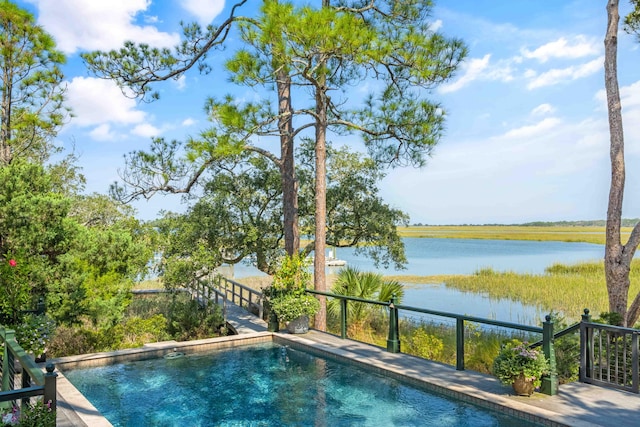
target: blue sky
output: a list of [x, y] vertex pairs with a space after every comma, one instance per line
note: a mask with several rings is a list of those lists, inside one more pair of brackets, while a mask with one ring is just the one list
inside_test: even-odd
[[[433, 10], [433, 24], [447, 35], [462, 38], [469, 46], [469, 55], [453, 79], [430, 94], [447, 112], [446, 132], [424, 169], [405, 168], [391, 170], [380, 186], [386, 202], [409, 213], [412, 223], [445, 224], [520, 223], [531, 221], [605, 219], [609, 184], [608, 131], [603, 72], [603, 40], [606, 24], [606, 1], [587, 0], [542, 2], [538, 0], [499, 1], [493, 0], [440, 0]], [[203, 108], [206, 96], [221, 96], [229, 91], [239, 98], [252, 99], [260, 95], [252, 90], [231, 88], [224, 70], [213, 59], [214, 73], [204, 76], [192, 71], [176, 81], [159, 84], [161, 100], [147, 105], [125, 97], [113, 83], [89, 76], [78, 55], [83, 51], [118, 49], [127, 38], [160, 46], [174, 46], [179, 39], [179, 22], [217, 23], [226, 16], [231, 3], [218, 0], [113, 0], [109, 2], [78, 0], [25, 0], [17, 3], [32, 12], [69, 58], [64, 70], [68, 86], [68, 103], [75, 115], [59, 135], [59, 140], [65, 147], [75, 147], [88, 182], [86, 191], [105, 193], [123, 165], [123, 155], [133, 150], [145, 149], [154, 135], [178, 140], [196, 135], [208, 126]], [[640, 57], [640, 42], [622, 32], [619, 38], [619, 73], [625, 128], [627, 179], [624, 217], [640, 217], [640, 77], [637, 64]], [[153, 219], [160, 209], [180, 211], [180, 197], [156, 197], [135, 204], [141, 219]], [[358, 144], [354, 137], [333, 138], [335, 145]], [[260, 2], [251, 0], [242, 13], [251, 14]], [[621, 2], [622, 15], [630, 9], [626, 1]]]

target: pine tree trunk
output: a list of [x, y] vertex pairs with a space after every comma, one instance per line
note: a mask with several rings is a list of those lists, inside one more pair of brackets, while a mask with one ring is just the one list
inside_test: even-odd
[[291, 89], [291, 83], [290, 76], [284, 71], [279, 71], [277, 79], [277, 88], [279, 103], [279, 120], [278, 125], [280, 134], [281, 148], [281, 172], [283, 196], [283, 225], [284, 231], [285, 249], [288, 255], [292, 256], [298, 252], [300, 247], [300, 241], [298, 223], [298, 184], [295, 173], [293, 130], [292, 118]]
[[[314, 288], [318, 291], [326, 291], [325, 257], [326, 237], [326, 142], [327, 116], [327, 106], [326, 93], [320, 88], [316, 88], [316, 139], [315, 150], [316, 160], [315, 183], [315, 236], [314, 259]], [[319, 296], [321, 308], [315, 317], [314, 327], [319, 330], [326, 331], [326, 297]]]

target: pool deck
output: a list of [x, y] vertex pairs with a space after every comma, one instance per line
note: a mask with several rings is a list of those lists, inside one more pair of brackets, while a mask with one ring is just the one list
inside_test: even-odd
[[[454, 367], [400, 353], [390, 353], [381, 348], [350, 340], [344, 340], [330, 334], [312, 330], [304, 335], [292, 335], [285, 333], [274, 333], [274, 338], [312, 347], [317, 351], [344, 357], [356, 364], [363, 363], [374, 368], [390, 371], [392, 375], [403, 378], [444, 394], [505, 412], [549, 426], [604, 427], [622, 427], [640, 425], [640, 395], [579, 383], [560, 385], [558, 396], [549, 396], [535, 393], [530, 397], [514, 396], [510, 387], [501, 385], [497, 379], [491, 376], [472, 371], [456, 371]], [[65, 387], [65, 381], [58, 381], [58, 426], [65, 427], [87, 426], [100, 427], [112, 425], [91, 406], [81, 402], [85, 399], [74, 389]], [[226, 317], [239, 334], [253, 334], [257, 336], [268, 334], [265, 323], [241, 309], [229, 307]]]

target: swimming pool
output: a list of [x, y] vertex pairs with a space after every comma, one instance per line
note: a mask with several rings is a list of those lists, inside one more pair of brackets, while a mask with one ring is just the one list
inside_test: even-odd
[[180, 358], [143, 360], [83, 369], [65, 370], [64, 374], [114, 426], [382, 426], [512, 426], [535, 425], [463, 402], [426, 391], [393, 378], [381, 375], [331, 357], [323, 358], [298, 348], [272, 343], [263, 343], [210, 352], [190, 354]]

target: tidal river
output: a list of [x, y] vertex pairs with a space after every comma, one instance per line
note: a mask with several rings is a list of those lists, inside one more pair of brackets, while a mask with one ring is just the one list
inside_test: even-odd
[[[337, 258], [347, 261], [347, 265], [355, 267], [363, 271], [376, 271], [386, 275], [411, 275], [424, 276], [444, 274], [471, 274], [480, 269], [488, 267], [498, 271], [509, 271], [538, 274], [543, 273], [545, 268], [555, 263], [571, 264], [583, 261], [602, 260], [605, 246], [585, 243], [461, 239], [419, 238], [403, 238], [408, 262], [404, 270], [375, 268], [372, 261], [362, 256], [356, 256], [353, 248], [337, 249]], [[409, 285], [405, 292], [404, 304], [419, 307], [505, 321], [538, 325], [545, 315], [539, 307], [525, 306], [515, 301], [490, 299], [486, 295], [462, 292], [448, 288], [441, 284]], [[235, 278], [256, 275], [257, 270], [249, 267], [237, 265], [235, 269]], [[336, 273], [338, 268], [330, 267], [327, 273]]]

